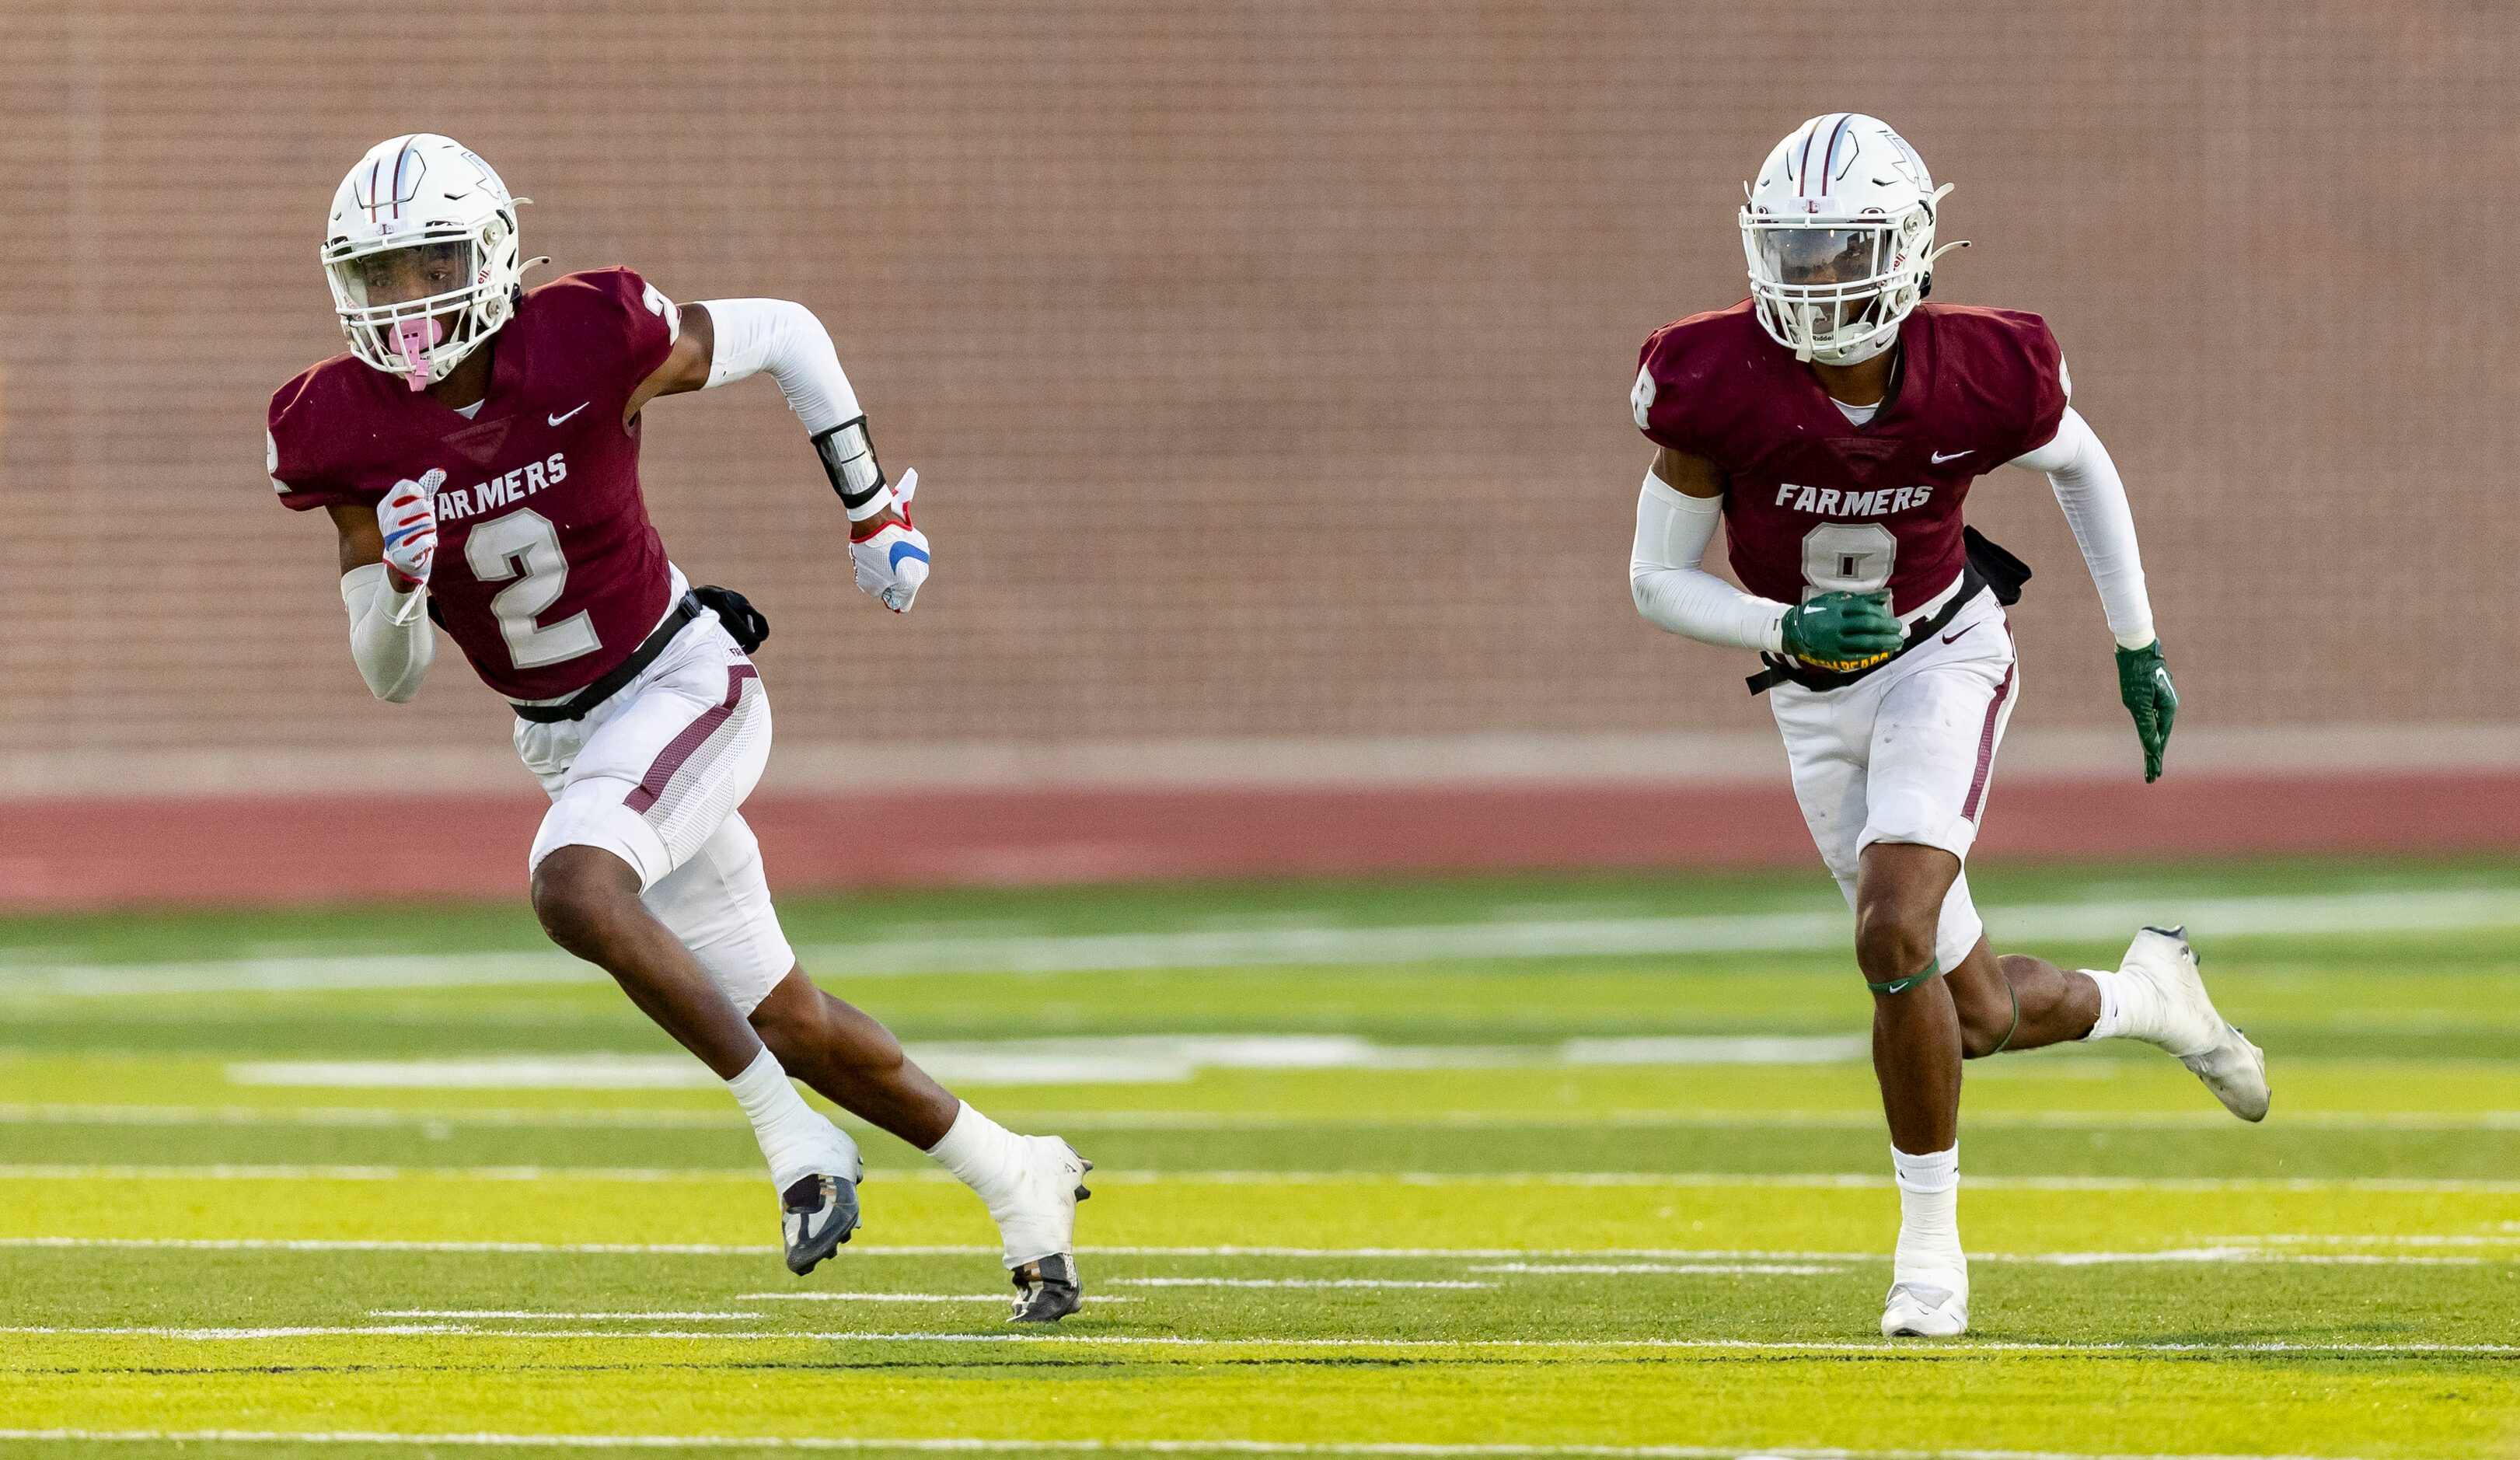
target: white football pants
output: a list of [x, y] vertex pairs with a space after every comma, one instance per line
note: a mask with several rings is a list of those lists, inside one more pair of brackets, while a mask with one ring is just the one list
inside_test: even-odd
[[645, 906], [682, 940], [737, 1009], [748, 1015], [797, 963], [771, 904], [756, 840], [737, 809], [765, 770], [772, 738], [771, 710], [755, 667], [713, 614], [702, 613], [638, 677], [580, 721], [515, 723], [516, 750], [554, 800], [532, 846], [529, 869], [560, 845], [584, 844], [613, 852], [639, 872]]
[[1984, 811], [1996, 754], [2019, 692], [2015, 651], [2003, 612], [1990, 593], [1981, 592], [1932, 639], [1852, 685], [1822, 693], [1783, 683], [1769, 693], [1787, 753], [1797, 798], [1817, 845], [1852, 908], [1860, 853], [1876, 842], [1911, 843], [1948, 849], [1964, 867], [1944, 901], [1936, 936], [1936, 956], [1943, 970], [1955, 968], [1984, 933], [1969, 896], [1964, 865]]

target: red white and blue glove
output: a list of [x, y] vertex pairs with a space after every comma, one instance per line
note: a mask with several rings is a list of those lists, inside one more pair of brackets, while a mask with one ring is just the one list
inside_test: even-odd
[[919, 589], [930, 575], [929, 540], [910, 524], [909, 506], [917, 488], [917, 470], [906, 472], [901, 482], [891, 488], [893, 510], [899, 514], [899, 522], [889, 522], [863, 538], [853, 537], [850, 546], [857, 586], [895, 613], [909, 613]]
[[420, 590], [428, 582], [437, 544], [437, 526], [434, 515], [434, 494], [447, 479], [444, 469], [433, 469], [416, 480], [407, 479], [397, 482], [375, 509], [383, 542], [383, 561], [387, 569], [387, 584], [396, 596], [388, 616], [395, 624], [407, 624], [419, 615], [423, 596]]
[[437, 526], [434, 515], [434, 495], [448, 476], [443, 469], [433, 469], [417, 480], [407, 479], [397, 482], [377, 505], [377, 517], [383, 543], [383, 561], [394, 574], [397, 591], [406, 592], [428, 582], [437, 543]]

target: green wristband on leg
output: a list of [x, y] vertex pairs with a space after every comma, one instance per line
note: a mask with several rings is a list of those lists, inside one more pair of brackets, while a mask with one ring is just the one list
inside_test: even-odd
[[1867, 987], [1877, 994], [1900, 994], [1921, 984], [1942, 972], [1937, 959], [1927, 965], [1925, 969], [1914, 975], [1883, 982], [1868, 981]]

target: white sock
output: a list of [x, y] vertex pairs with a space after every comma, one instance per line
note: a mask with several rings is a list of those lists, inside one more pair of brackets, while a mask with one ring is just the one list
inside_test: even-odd
[[2122, 992], [2126, 980], [2117, 972], [2086, 969], [2078, 971], [2093, 981], [2098, 989], [2101, 1006], [2097, 1020], [2092, 1029], [2082, 1037], [2085, 1041], [2120, 1037], [2125, 1031], [2126, 1019]]
[[1002, 1201], [1012, 1195], [1024, 1166], [1025, 1149], [1020, 1138], [967, 1103], [963, 1103], [947, 1133], [926, 1153], [974, 1191], [996, 1215]]
[[1966, 1263], [1957, 1224], [1957, 1198], [1959, 1184], [1958, 1144], [1946, 1151], [1915, 1156], [1892, 1149], [1897, 1183], [1901, 1196], [1902, 1220], [1893, 1268], [1899, 1279], [1945, 1275], [1957, 1268], [1965, 1282]]
[[2159, 988], [2148, 980], [2114, 971], [2083, 970], [2100, 988], [2102, 1012], [2088, 1039], [2124, 1038], [2161, 1045], [2169, 1038], [2171, 1013]]
[[831, 1169], [846, 1150], [846, 1139], [828, 1119], [811, 1109], [798, 1094], [773, 1053], [765, 1047], [740, 1075], [726, 1082], [751, 1123], [776, 1186], [783, 1192], [795, 1181], [819, 1171], [854, 1177], [855, 1171]]

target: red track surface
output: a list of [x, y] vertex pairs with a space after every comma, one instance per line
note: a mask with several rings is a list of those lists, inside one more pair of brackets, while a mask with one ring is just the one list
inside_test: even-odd
[[[1527, 868], [1630, 868], [1805, 864], [1815, 856], [1782, 782], [1721, 786], [1657, 784], [1524, 787], [1005, 791], [757, 798], [745, 811], [761, 835], [775, 887], [790, 890]], [[397, 800], [332, 796], [35, 799], [0, 803], [0, 907], [31, 911], [169, 903], [261, 905], [370, 899], [520, 895], [541, 800], [529, 796], [415, 797]], [[1998, 785], [1979, 851], [2001, 857], [2167, 857], [2228, 854], [2334, 854], [2520, 849], [2520, 774], [2428, 773], [2347, 777], [2195, 776], [2161, 784], [2018, 779]]]

